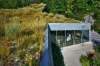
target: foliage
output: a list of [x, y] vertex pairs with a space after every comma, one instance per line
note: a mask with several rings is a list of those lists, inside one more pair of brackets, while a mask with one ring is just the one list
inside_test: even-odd
[[[95, 62], [96, 66], [100, 66], [100, 56], [99, 57], [97, 57], [96, 62]], [[100, 54], [99, 54], [100, 55]]]
[[95, 62], [96, 66], [100, 66], [100, 46], [96, 46], [95, 48], [96, 52], [96, 57], [97, 55], [96, 62], [96, 64]]
[[57, 44], [52, 43], [52, 47], [53, 57], [54, 66], [65, 66], [64, 63], [62, 54], [60, 48]]
[[[28, 64], [28, 65], [33, 63], [33, 66], [38, 66], [39, 64], [40, 56], [42, 52], [44, 44], [44, 40], [45, 34], [44, 35], [45, 29], [45, 28], [49, 22], [55, 23], [56, 22], [63, 22], [61, 23], [68, 22], [80, 22], [78, 21], [70, 18], [66, 18], [65, 16], [57, 14], [42, 12], [43, 8], [44, 8], [45, 4], [41, 3], [42, 4], [32, 4], [26, 7], [15, 9], [1, 9], [0, 12], [0, 31], [2, 31], [3, 31], [4, 36], [3, 34], [4, 39], [3, 37], [2, 41], [0, 38], [0, 50], [1, 50], [0, 54], [1, 58], [2, 56], [5, 57], [7, 56], [7, 58], [5, 58], [5, 60], [9, 61], [9, 63], [12, 58], [10, 57], [14, 57], [13, 58], [14, 61], [16, 57], [17, 57], [19, 61], [23, 61], [23, 60], [27, 59], [27, 61], [25, 61], [26, 65]], [[11, 45], [14, 43], [15, 48], [14, 49], [16, 50], [10, 49], [9, 48], [13, 46]], [[58, 60], [62, 59], [62, 57], [58, 59]], [[3, 47], [2, 49], [1, 45], [3, 45]], [[57, 51], [60, 50], [59, 47]], [[2, 36], [0, 36], [1, 39], [2, 37]], [[60, 54], [60, 53], [59, 51], [58, 54]], [[0, 32], [1, 34], [3, 33]], [[14, 51], [14, 55], [13, 53]], [[62, 55], [58, 55], [60, 56]], [[7, 66], [6, 64], [5, 66]], [[8, 49], [5, 49], [6, 48]], [[55, 51], [56, 53], [56, 50]], [[5, 52], [6, 51], [8, 52]], [[4, 58], [3, 60], [4, 61]], [[62, 64], [63, 66], [63, 63]]]
[[[94, 13], [94, 16], [93, 16], [95, 20], [95, 23], [98, 23], [100, 24], [100, 0], [41, 0], [39, 1], [47, 4], [47, 5], [44, 10], [44, 11], [49, 12], [61, 14], [66, 15], [64, 16], [74, 18], [78, 20], [83, 20], [85, 15], [92, 13]], [[96, 27], [95, 28], [97, 29], [94, 29], [98, 32], [100, 32], [100, 28]], [[96, 25], [98, 24], [94, 24]]]
[[99, 22], [100, 20], [99, 19], [95, 21], [97, 21], [95, 24], [94, 30], [98, 32], [100, 35], [100, 23]]
[[0, 0], [0, 8], [4, 8], [8, 9], [15, 8], [23, 7], [28, 5], [33, 2], [31, 1], [33, 0]]
[[[10, 39], [15, 39], [17, 34], [20, 30], [20, 22], [18, 17], [13, 17], [12, 20], [13, 22], [6, 24], [5, 29], [5, 36], [9, 38], [9, 39], [12, 38]], [[13, 35], [13, 36], [12, 37], [12, 35]]]
[[4, 30], [1, 26], [0, 28], [0, 37], [1, 37], [5, 35]]
[[42, 0], [40, 1], [47, 4], [47, 5], [45, 9], [45, 11], [55, 13], [63, 13], [65, 11], [65, 7], [64, 7], [66, 3], [64, 3], [64, 0], [58, 1], [60, 0], [49, 0], [51, 1], [46, 0]]
[[45, 0], [41, 0], [41, 2], [43, 2], [47, 4], [46, 9], [45, 11], [50, 12], [56, 13], [60, 13], [70, 17], [75, 17], [80, 18], [80, 16], [88, 13], [88, 14], [92, 12], [95, 12], [96, 10], [99, 11], [100, 5], [100, 1], [98, 0], [60, 0], [62, 1], [56, 0], [49, 0], [51, 1]]
[[100, 53], [100, 46], [96, 46], [95, 48], [97, 53]]
[[96, 55], [96, 59], [94, 61], [89, 58], [91, 55], [90, 56], [86, 56], [82, 55], [80, 58], [80, 63], [81, 61], [82, 66], [90, 66], [90, 64], [94, 64], [96, 66], [100, 66], [100, 46], [96, 46], [95, 48], [96, 52], [95, 57]]
[[80, 58], [80, 63], [81, 61], [82, 66], [89, 66], [89, 61], [87, 57], [88, 56], [83, 56], [83, 54]]

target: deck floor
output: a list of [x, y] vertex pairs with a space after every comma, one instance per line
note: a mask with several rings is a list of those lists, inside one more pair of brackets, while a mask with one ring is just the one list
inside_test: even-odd
[[80, 44], [70, 46], [64, 47], [60, 50], [62, 50], [62, 53], [64, 58], [64, 62], [66, 66], [81, 66], [81, 64], [79, 60], [81, 55], [82, 54], [86, 55], [87, 52], [93, 49], [93, 44], [91, 42], [88, 42], [84, 43], [82, 44], [84, 45]]

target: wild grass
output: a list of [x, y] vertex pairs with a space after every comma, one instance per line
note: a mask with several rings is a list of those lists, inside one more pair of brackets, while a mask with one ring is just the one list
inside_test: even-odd
[[[14, 52], [15, 52], [15, 55], [14, 56], [19, 58], [21, 60], [27, 59], [26, 54], [27, 55], [28, 54], [31, 56], [29, 57], [33, 56], [33, 59], [36, 60], [38, 59], [39, 60], [41, 53], [42, 52], [44, 47], [44, 43], [45, 29], [48, 23], [53, 22], [51, 23], [58, 22], [62, 22], [60, 23], [69, 22], [80, 22], [78, 21], [70, 18], [66, 18], [65, 16], [57, 14], [49, 13], [50, 14], [43, 12], [42, 11], [45, 5], [45, 4], [40, 3], [42, 4], [33, 4], [29, 6], [17, 9], [0, 9], [0, 38], [4, 38], [1, 40], [0, 41], [0, 45], [1, 45], [5, 48], [9, 48], [7, 49], [2, 49], [0, 46], [0, 55], [4, 57], [8, 56], [6, 57], [12, 57], [13, 52], [12, 54], [11, 49], [9, 49], [13, 44], [14, 43], [15, 43], [16, 49]], [[29, 64], [33, 61], [29, 59], [27, 60], [30, 60], [30, 62], [27, 61], [28, 65]], [[5, 59], [8, 60], [10, 63], [10, 60], [12, 58], [8, 59]], [[6, 56], [6, 52], [7, 50], [8, 54]], [[40, 63], [36, 63], [36, 65], [38, 64]], [[20, 57], [23, 56], [25, 57]]]

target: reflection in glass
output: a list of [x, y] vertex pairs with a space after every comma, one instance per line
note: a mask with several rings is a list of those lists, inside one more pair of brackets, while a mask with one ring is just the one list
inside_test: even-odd
[[64, 31], [51, 31], [52, 40], [51, 38], [52, 43], [54, 43], [58, 45], [59, 47], [70, 46], [68, 45], [79, 44], [84, 42], [88, 42], [89, 40], [89, 31], [87, 30], [82, 30], [84, 31], [80, 30], [68, 30]]

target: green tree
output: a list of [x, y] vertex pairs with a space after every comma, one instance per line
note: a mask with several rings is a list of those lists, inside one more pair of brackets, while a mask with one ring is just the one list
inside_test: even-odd
[[39, 1], [47, 4], [46, 9], [45, 11], [50, 12], [63, 14], [67, 16], [68, 17], [72, 17], [80, 19], [81, 16], [85, 14], [88, 14], [92, 12], [96, 13], [96, 11], [100, 11], [100, 0], [41, 0]]
[[0, 8], [7, 8], [5, 9], [17, 8], [26, 6], [32, 3], [32, 0], [0, 0]]
[[65, 0], [59, 0], [61, 1], [57, 0], [41, 0], [40, 2], [46, 3], [47, 5], [45, 11], [55, 13], [59, 13], [64, 14], [66, 9], [65, 6], [66, 5]]

